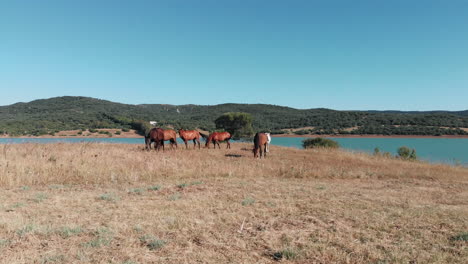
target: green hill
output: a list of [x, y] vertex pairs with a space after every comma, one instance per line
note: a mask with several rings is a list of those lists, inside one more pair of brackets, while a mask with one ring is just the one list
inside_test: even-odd
[[226, 112], [246, 112], [252, 114], [254, 121], [254, 129], [279, 133], [284, 133], [283, 129], [308, 127], [312, 128], [296, 131], [297, 134], [373, 134], [396, 135], [459, 135], [468, 133], [460, 128], [468, 128], [468, 111], [453, 112], [443, 111], [417, 112], [383, 111], [338, 111], [327, 109], [309, 109], [303, 110], [280, 106], [261, 104], [223, 104], [210, 106], [196, 105], [173, 105], [153, 104], [133, 105], [117, 103], [86, 97], [76, 97], [67, 96], [38, 100], [27, 103], [18, 103], [7, 106], [0, 106], [0, 133], [6, 133], [10, 135], [37, 135], [51, 133], [55, 131], [79, 129], [112, 128], [138, 128], [140, 124], [152, 120], [156, 121], [162, 126], [170, 125], [175, 127], [196, 128], [207, 130], [215, 129], [214, 120], [220, 115]]

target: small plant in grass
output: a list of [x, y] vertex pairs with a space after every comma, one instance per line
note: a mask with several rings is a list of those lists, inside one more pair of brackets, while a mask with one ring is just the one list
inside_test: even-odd
[[278, 261], [284, 258], [288, 260], [292, 260], [297, 258], [298, 257], [298, 253], [293, 249], [289, 248], [287, 248], [280, 251], [273, 253], [273, 259]]
[[113, 233], [107, 228], [99, 228], [98, 230], [94, 232], [95, 237], [96, 238], [84, 244], [84, 246], [89, 247], [97, 248], [98, 247], [104, 246], [108, 246], [112, 240], [113, 238]]
[[28, 186], [22, 186], [20, 189], [24, 191], [30, 190], [30, 187]]
[[457, 235], [451, 237], [451, 240], [454, 241], [461, 241], [468, 242], [468, 232], [464, 232], [462, 233], [461, 233]]
[[302, 141], [302, 144], [303, 148], [307, 149], [310, 148], [339, 148], [339, 146], [338, 142], [335, 141], [330, 139], [322, 138], [310, 138], [312, 139], [307, 139]]
[[25, 204], [20, 202], [14, 204], [10, 207], [15, 208], [19, 208], [25, 206]]
[[166, 241], [162, 240], [150, 235], [146, 235], [141, 237], [140, 238], [141, 243], [147, 247], [151, 250], [156, 250], [162, 248], [166, 243]]
[[151, 186], [146, 189], [149, 191], [157, 191], [161, 189], [162, 187], [159, 185], [153, 185], [155, 186]]
[[32, 199], [32, 200], [37, 203], [39, 203], [43, 201], [49, 197], [45, 194], [43, 193], [39, 193], [37, 194], [36, 195], [34, 199]]
[[138, 194], [136, 195], [141, 195], [143, 194], [145, 190], [142, 188], [132, 188], [134, 189], [130, 189], [129, 192], [129, 193]]
[[27, 225], [20, 229], [16, 230], [16, 234], [21, 237], [22, 237], [29, 233], [33, 232], [34, 228], [35, 229], [34, 225], [28, 224], [30, 225]]
[[7, 246], [12, 242], [8, 239], [0, 239], [0, 248], [3, 247]]
[[181, 183], [183, 184], [178, 184], [177, 187], [181, 189], [185, 188], [189, 186], [189, 184], [185, 183]]
[[123, 264], [138, 264], [138, 262], [130, 261], [132, 260], [128, 260], [122, 263]]
[[201, 181], [193, 181], [195, 182], [191, 182], [190, 185], [199, 185], [204, 183]]
[[63, 238], [67, 238], [82, 233], [82, 231], [81, 227], [69, 228], [71, 227], [63, 227], [56, 232]]
[[53, 184], [48, 187], [51, 189], [62, 189], [66, 186], [59, 184]]
[[101, 200], [113, 202], [117, 201], [118, 199], [119, 201], [119, 197], [114, 194], [110, 193], [106, 193], [99, 196], [100, 201]]
[[43, 257], [42, 261], [41, 262], [42, 264], [51, 263], [64, 263], [65, 259], [65, 256], [61, 255], [50, 255], [52, 256], [47, 256]]
[[128, 132], [131, 131], [127, 128], [122, 128], [122, 132]]
[[121, 131], [117, 131], [113, 134], [117, 135], [121, 135]]
[[248, 197], [246, 198], [242, 201], [242, 205], [244, 206], [251, 205], [255, 203], [255, 199], [251, 198], [252, 197]]

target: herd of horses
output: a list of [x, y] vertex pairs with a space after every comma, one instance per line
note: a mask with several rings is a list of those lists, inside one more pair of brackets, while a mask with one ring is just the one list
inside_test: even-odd
[[[229, 141], [232, 139], [232, 135], [228, 132], [214, 132], [208, 135], [203, 134], [196, 130], [186, 130], [180, 129], [178, 132], [181, 139], [184, 141], [186, 148], [188, 148], [188, 142], [193, 141], [195, 150], [197, 144], [200, 150], [200, 138], [206, 138], [205, 148], [208, 148], [212, 142], [215, 149], [217, 145], [220, 150], [220, 142], [226, 141], [227, 145], [227, 149], [230, 149], [231, 145]], [[151, 144], [154, 143], [154, 148], [159, 151], [162, 148], [164, 152], [164, 142], [169, 140], [172, 149], [177, 148], [177, 140], [176, 142], [177, 135], [175, 130], [158, 128], [152, 128], [145, 136], [145, 146], [147, 150], [151, 150]], [[260, 157], [266, 157], [266, 153], [269, 152], [269, 145], [271, 141], [270, 133], [256, 133], [254, 140], [254, 145], [253, 152], [255, 158]]]

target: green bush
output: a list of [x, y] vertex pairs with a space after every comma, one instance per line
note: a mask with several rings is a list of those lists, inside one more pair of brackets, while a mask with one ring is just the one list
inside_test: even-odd
[[312, 148], [339, 148], [339, 146], [338, 142], [335, 141], [330, 139], [322, 138], [311, 138], [302, 141], [302, 144], [305, 149]]
[[398, 153], [398, 157], [407, 160], [416, 160], [417, 158], [416, 151], [415, 149], [411, 149], [405, 146], [401, 146], [403, 147], [398, 148], [397, 153]]

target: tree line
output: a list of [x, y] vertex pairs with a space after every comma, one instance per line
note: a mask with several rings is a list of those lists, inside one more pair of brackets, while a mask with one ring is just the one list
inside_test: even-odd
[[462, 128], [468, 128], [468, 118], [467, 111], [455, 112], [410, 112], [338, 111], [327, 109], [296, 109], [282, 106], [259, 104], [225, 104], [208, 106], [198, 105], [183, 105], [179, 106], [158, 104], [138, 105], [121, 104], [108, 101], [85, 97], [58, 97], [0, 107], [0, 134], [19, 135], [35, 135], [48, 134], [64, 130], [110, 128], [136, 129], [140, 131], [145, 131], [141, 127], [149, 121], [157, 121], [159, 126], [189, 129], [200, 129], [210, 131], [218, 129], [216, 121], [223, 113], [245, 113], [250, 115], [252, 131], [268, 131], [274, 133], [285, 133], [285, 129], [295, 129], [303, 127], [310, 128], [295, 132], [301, 134], [363, 134], [404, 135], [468, 135]]

